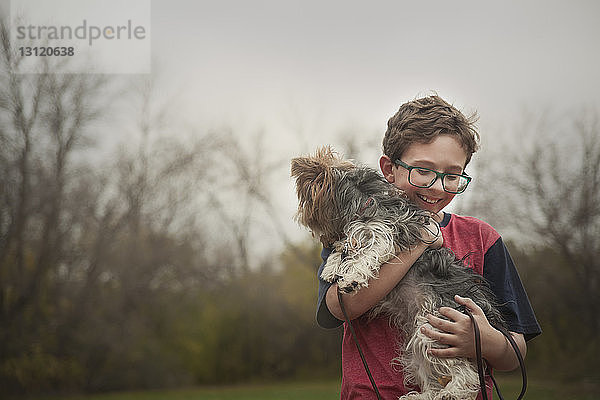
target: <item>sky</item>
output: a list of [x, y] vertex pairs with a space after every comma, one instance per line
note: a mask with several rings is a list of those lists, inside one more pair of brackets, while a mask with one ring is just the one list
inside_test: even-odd
[[343, 129], [349, 124], [384, 131], [386, 121], [403, 102], [433, 90], [462, 109], [479, 111], [482, 126], [496, 126], [512, 119], [523, 107], [565, 109], [591, 103], [598, 104], [600, 89], [600, 3], [593, 1], [504, 1], [500, 2], [462, 1], [271, 1], [190, 1], [152, 1], [152, 49], [156, 70], [167, 75], [182, 94], [183, 106], [190, 114], [210, 122], [229, 121], [242, 124], [263, 124], [273, 129], [292, 130], [290, 118], [314, 120], [315, 138], [322, 139], [327, 130]]
[[[525, 110], [549, 110], [565, 116], [584, 106], [600, 107], [600, 2], [592, 0], [477, 1], [473, 0], [438, 1], [267, 0], [155, 0], [150, 3], [151, 19], [148, 36], [151, 41], [152, 72], [160, 84], [159, 95], [175, 108], [178, 122], [199, 132], [209, 129], [230, 128], [243, 141], [252, 140], [254, 132], [262, 130], [267, 138], [266, 143], [273, 157], [284, 160], [314, 150], [316, 146], [335, 142], [342, 132], [353, 132], [371, 146], [364, 161], [375, 167], [387, 121], [403, 102], [434, 91], [465, 112], [478, 111], [483, 148], [496, 136], [508, 135]], [[284, 217], [290, 220], [295, 200], [288, 167], [284, 166], [276, 177], [284, 183], [279, 190]], [[135, 9], [123, 8], [122, 12], [136, 16]], [[46, 7], [53, 0], [42, 0]], [[69, 13], [69, 9], [60, 9], [61, 14]]]
[[[289, 152], [310, 150], [344, 129], [382, 137], [387, 120], [403, 102], [434, 91], [464, 111], [478, 111], [484, 145], [487, 129], [491, 134], [507, 129], [524, 109], [572, 110], [585, 105], [598, 106], [600, 89], [600, 3], [593, 0], [465, 1], [339, 0], [128, 0], [11, 0], [11, 10], [29, 3], [30, 14], [55, 13], [49, 19], [64, 19], [89, 2], [89, 24], [98, 23], [103, 16], [110, 23], [126, 17], [145, 27], [151, 44], [152, 71], [161, 85], [160, 94], [177, 104], [178, 119], [198, 127], [230, 126], [236, 131], [264, 129], [280, 147], [287, 143]], [[125, 60], [125, 65], [134, 65], [138, 57], [132, 54], [115, 53], [114, 59]], [[106, 43], [116, 52], [117, 41], [97, 40], [94, 49]], [[148, 25], [146, 20], [149, 9], [151, 17]], [[5, 7], [9, 0], [0, 0]]]
[[[478, 111], [483, 148], [494, 145], [494, 136], [509, 136], [526, 109], [534, 112], [548, 110], [567, 116], [583, 106], [600, 106], [600, 2], [594, 1], [420, 1], [283, 1], [264, 0], [242, 1], [192, 1], [177, 0], [152, 2], [152, 45], [155, 71], [166, 74], [178, 92], [180, 108], [200, 125], [216, 126], [225, 123], [241, 134], [262, 127], [273, 140], [269, 143], [276, 154], [288, 157], [312, 151], [318, 145], [334, 142], [337, 135], [345, 130], [370, 137], [373, 148], [364, 162], [376, 168], [387, 121], [404, 102], [433, 90], [465, 112]], [[291, 215], [296, 200], [286, 168], [278, 179], [289, 181], [280, 192], [283, 215]]]

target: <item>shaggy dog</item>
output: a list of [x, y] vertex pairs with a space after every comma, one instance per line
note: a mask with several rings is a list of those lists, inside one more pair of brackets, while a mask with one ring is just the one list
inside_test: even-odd
[[[291, 174], [296, 180], [296, 189], [299, 202], [296, 220], [319, 236], [323, 245], [333, 249], [321, 276], [326, 281], [337, 282], [339, 290], [350, 293], [368, 286], [369, 279], [377, 279], [380, 265], [391, 259], [397, 252], [406, 250], [424, 240], [422, 236], [424, 227], [437, 225], [428, 211], [422, 210], [408, 200], [402, 191], [389, 183], [373, 169], [356, 165], [340, 158], [329, 148], [321, 148], [312, 156], [294, 158], [291, 163]], [[368, 313], [369, 317], [386, 316], [405, 342], [392, 362], [402, 365], [406, 385], [420, 388], [421, 392], [411, 392], [400, 399], [454, 400], [475, 399], [481, 387], [476, 363], [464, 358], [440, 358], [428, 355], [428, 348], [444, 347], [420, 332], [423, 325], [432, 329], [426, 318], [427, 313], [442, 317], [438, 310], [442, 306], [458, 308], [454, 294], [470, 298], [481, 307], [491, 324], [503, 326], [502, 318], [490, 289], [482, 277], [463, 265], [449, 249], [427, 249], [392, 291]]]

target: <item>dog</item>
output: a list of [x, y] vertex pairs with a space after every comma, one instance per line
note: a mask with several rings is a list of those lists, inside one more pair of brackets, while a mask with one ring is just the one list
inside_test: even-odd
[[[292, 158], [290, 175], [295, 178], [296, 190], [299, 204], [295, 219], [319, 237], [323, 245], [333, 249], [320, 276], [326, 281], [338, 283], [338, 289], [346, 293], [352, 293], [367, 287], [370, 279], [377, 279], [379, 267], [397, 254], [421, 242], [427, 243], [423, 236], [424, 229], [439, 228], [430, 212], [420, 209], [409, 200], [402, 191], [388, 182], [375, 170], [343, 159], [329, 147], [322, 147], [312, 156]], [[447, 248], [428, 248], [413, 265], [405, 276], [389, 294], [367, 313], [370, 318], [381, 316], [387, 317], [403, 339], [403, 347], [391, 363], [402, 365], [406, 386], [420, 388], [421, 392], [413, 391], [401, 397], [400, 400], [452, 400], [475, 399], [480, 390], [480, 382], [476, 363], [465, 358], [440, 358], [427, 354], [428, 349], [445, 347], [420, 332], [423, 325], [433, 329], [425, 315], [430, 314], [443, 318], [438, 310], [442, 306], [460, 308], [454, 300], [454, 294], [470, 298], [479, 305], [492, 325], [504, 325], [493, 293], [482, 277], [467, 267]]]

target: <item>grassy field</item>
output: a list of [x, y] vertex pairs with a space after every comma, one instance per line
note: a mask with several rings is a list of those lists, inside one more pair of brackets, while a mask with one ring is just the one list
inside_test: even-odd
[[[97, 395], [83, 395], [52, 397], [47, 396], [29, 398], [29, 400], [56, 400], [60, 399], [71, 400], [234, 400], [330, 400], [339, 398], [339, 382], [335, 381], [326, 382], [302, 382], [231, 386], [226, 387], [196, 388], [172, 390], [125, 392]], [[579, 385], [567, 386], [552, 382], [530, 381], [527, 392], [524, 398], [528, 400], [587, 400], [598, 399], [598, 392], [589, 387], [586, 391]], [[514, 400], [520, 391], [521, 379], [510, 376], [502, 376], [498, 380], [505, 400]]]

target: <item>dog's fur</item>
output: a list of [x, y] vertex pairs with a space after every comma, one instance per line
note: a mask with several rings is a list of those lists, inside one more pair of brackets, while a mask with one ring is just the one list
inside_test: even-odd
[[[324, 280], [337, 283], [340, 290], [349, 293], [368, 286], [369, 279], [377, 279], [379, 267], [400, 251], [406, 250], [422, 241], [425, 226], [434, 226], [431, 214], [411, 203], [401, 190], [389, 183], [373, 169], [356, 165], [339, 157], [329, 147], [318, 149], [314, 156], [293, 158], [291, 165], [291, 175], [295, 178], [299, 207], [295, 219], [321, 238], [323, 245], [333, 248], [321, 276]], [[477, 368], [473, 362], [465, 358], [440, 358], [429, 355], [427, 349], [444, 347], [420, 332], [423, 325], [433, 329], [426, 319], [427, 314], [441, 316], [437, 310], [443, 306], [458, 308], [454, 294], [470, 298], [481, 307], [492, 325], [503, 324], [492, 293], [482, 277], [463, 265], [449, 249], [427, 249], [392, 291], [368, 313], [369, 317], [386, 316], [404, 339], [404, 346], [393, 361], [403, 367], [406, 386], [421, 388], [421, 393], [413, 391], [400, 399], [454, 400], [475, 399], [480, 389]]]

